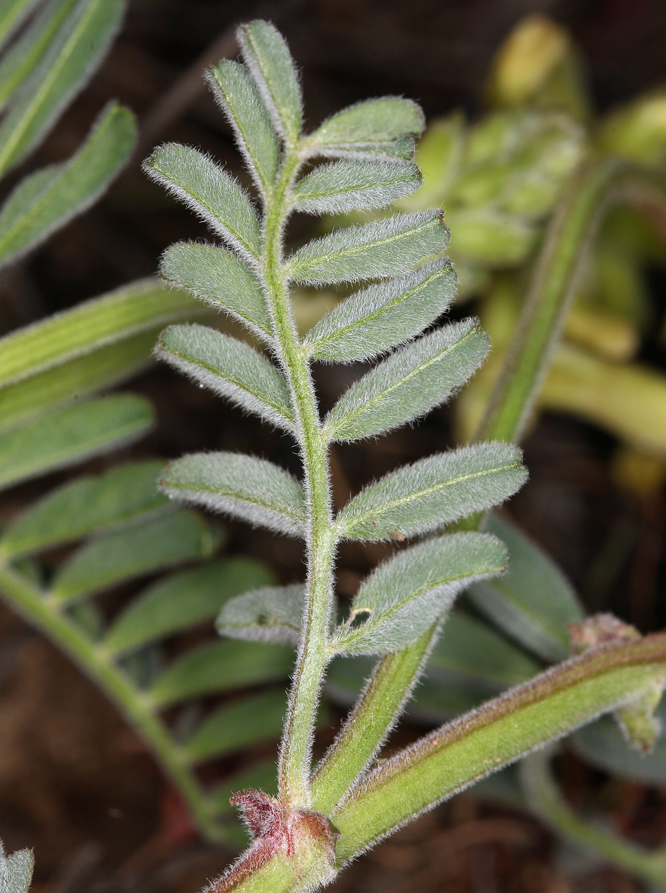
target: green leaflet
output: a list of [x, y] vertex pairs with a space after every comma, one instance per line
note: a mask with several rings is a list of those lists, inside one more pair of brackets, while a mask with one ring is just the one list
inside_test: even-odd
[[456, 389], [463, 385], [481, 364], [488, 350], [488, 339], [476, 320], [468, 319], [460, 323], [445, 326], [393, 353], [347, 390], [325, 418], [324, 430], [331, 441], [350, 441], [379, 434], [417, 418], [447, 400]]
[[0, 487], [7, 487], [23, 480], [74, 464], [95, 454], [115, 448], [144, 434], [153, 424], [153, 410], [148, 402], [130, 394], [108, 396], [54, 412], [36, 422], [9, 432], [0, 439]]
[[150, 178], [164, 186], [169, 192], [189, 207], [218, 235], [233, 249], [252, 262], [259, 258], [261, 247], [260, 225], [254, 208], [247, 194], [225, 170], [197, 150], [181, 145], [171, 143], [159, 147], [144, 164], [144, 169]]
[[499, 537], [508, 547], [510, 558], [508, 573], [501, 579], [472, 586], [468, 594], [473, 604], [507, 634], [536, 655], [548, 661], [558, 661], [568, 656], [570, 648], [568, 624], [584, 620], [584, 612], [570, 583], [552, 560], [517, 527], [495, 512], [488, 517], [484, 528]]
[[213, 641], [189, 651], [174, 661], [157, 679], [149, 691], [150, 696], [159, 707], [185, 700], [189, 698], [287, 679], [293, 669], [294, 649], [290, 647], [235, 641]]
[[153, 279], [139, 281], [18, 330], [0, 340], [0, 387], [34, 376], [104, 347], [196, 313], [198, 306], [191, 298], [175, 290], [169, 290]]
[[185, 509], [179, 509], [121, 530], [105, 534], [83, 546], [60, 568], [51, 585], [51, 596], [61, 602], [68, 602], [108, 588], [121, 582], [195, 559], [209, 557], [219, 544], [219, 538], [198, 515]]
[[214, 246], [191, 243], [178, 243], [170, 247], [163, 256], [160, 265], [160, 273], [167, 282], [187, 289], [200, 299], [219, 309], [225, 310], [254, 332], [265, 342], [271, 342], [272, 324], [260, 282], [238, 259], [229, 253]]
[[285, 376], [275, 365], [244, 342], [201, 325], [181, 326], [168, 327], [161, 335], [155, 349], [156, 356], [199, 383], [241, 407], [255, 413], [273, 425], [292, 432], [294, 419], [289, 388]]
[[296, 645], [299, 641], [305, 602], [305, 587], [302, 583], [279, 587], [267, 587], [244, 593], [226, 602], [217, 618], [216, 625], [217, 632], [221, 635], [244, 640]]
[[85, 143], [74, 156], [65, 163], [38, 172], [23, 179], [6, 200], [0, 212], [0, 267], [31, 249], [48, 237], [54, 229], [62, 226], [74, 215], [82, 212], [93, 203], [125, 164], [134, 145], [136, 134], [135, 117], [126, 109], [112, 102], [101, 115]]
[[226, 114], [235, 132], [238, 146], [261, 193], [269, 194], [274, 187], [280, 160], [280, 151], [277, 136], [258, 89], [247, 70], [241, 64], [225, 59], [209, 69], [206, 77], [216, 99]]
[[420, 186], [421, 177], [417, 166], [410, 162], [396, 161], [369, 161], [347, 160], [318, 166], [294, 185], [292, 196], [294, 210], [315, 214], [331, 214], [382, 208], [387, 206], [399, 198], [414, 192]]
[[[13, 43], [0, 61], [0, 111], [7, 103], [34, 69], [49, 46], [60, 25], [78, 0], [51, 0], [45, 4], [25, 30]], [[0, 15], [3, 19], [9, 5], [17, 6], [21, 4], [5, 3]]]
[[378, 153], [391, 152], [396, 140], [407, 137], [417, 137], [421, 135], [425, 125], [423, 113], [419, 106], [411, 101], [396, 97], [385, 97], [357, 103], [341, 111], [324, 122], [312, 136], [313, 152], [326, 155], [340, 155], [358, 151], [368, 151]]
[[244, 60], [257, 86], [277, 131], [289, 143], [295, 143], [300, 134], [303, 114], [301, 92], [295, 67], [285, 40], [275, 27], [266, 21], [256, 20], [240, 27], [237, 31], [237, 38], [242, 50]]
[[273, 689], [221, 707], [205, 718], [189, 738], [182, 745], [184, 755], [190, 762], [195, 763], [243, 750], [248, 747], [262, 742], [274, 740], [279, 737], [286, 709], [286, 699], [283, 691]]
[[350, 619], [346, 625], [338, 628], [331, 644], [335, 650], [351, 654], [378, 654], [398, 651], [415, 640], [450, 609], [457, 594], [474, 580], [503, 573], [506, 565], [506, 551], [498, 539], [480, 534], [455, 534], [434, 539], [398, 553], [394, 558], [379, 566], [362, 585], [352, 604]]
[[306, 519], [304, 494], [300, 483], [288, 473], [270, 462], [249, 456], [222, 452], [192, 454], [168, 465], [160, 482], [161, 488], [169, 495], [207, 508], [213, 511], [227, 513], [255, 524], [289, 535], [302, 536]]
[[11, 557], [34, 552], [109, 529], [131, 523], [169, 507], [168, 499], [157, 491], [157, 481], [164, 464], [159, 461], [145, 461], [118, 466], [97, 477], [82, 477], [53, 490], [23, 513], [6, 531], [0, 542], [0, 554]]
[[121, 340], [59, 365], [56, 372], [50, 369], [0, 389], [0, 434], [20, 426], [37, 417], [47, 415], [56, 407], [68, 404], [124, 381], [146, 368], [152, 362], [151, 352], [161, 327]]
[[431, 256], [441, 254], [448, 244], [449, 231], [443, 222], [442, 211], [435, 210], [411, 214], [404, 214], [382, 219], [360, 226], [349, 227], [312, 241], [291, 255], [286, 264], [287, 273], [293, 281], [305, 284], [320, 285], [387, 277], [402, 272]]
[[313, 359], [329, 362], [352, 362], [369, 359], [420, 333], [448, 308], [455, 292], [456, 276], [449, 260], [444, 259], [421, 266], [411, 273], [369, 287], [348, 298], [323, 317], [305, 336], [304, 345]]
[[527, 474], [521, 463], [521, 452], [515, 447], [497, 442], [460, 448], [451, 452], [435, 455], [399, 469], [367, 487], [344, 507], [337, 517], [336, 525], [342, 538], [374, 541], [414, 536], [500, 503], [514, 493], [525, 481]]
[[63, 23], [49, 48], [23, 88], [19, 98], [0, 125], [0, 175], [16, 165], [41, 141], [72, 97], [79, 91], [109, 45], [117, 30], [125, 7], [123, 0], [81, 0]]
[[124, 653], [138, 649], [161, 638], [213, 619], [226, 601], [252, 587], [270, 584], [273, 575], [259, 562], [244, 558], [225, 558], [183, 571], [158, 581], [136, 597], [113, 621], [107, 631], [104, 641], [105, 648], [114, 653]]
[[1, 0], [0, 5], [0, 47], [1, 49], [4, 45], [37, 5], [40, 0]]
[[34, 857], [31, 851], [26, 849], [19, 851], [8, 857], [6, 856], [2, 842], [0, 840], [0, 893], [27, 893], [30, 886], [34, 864]]

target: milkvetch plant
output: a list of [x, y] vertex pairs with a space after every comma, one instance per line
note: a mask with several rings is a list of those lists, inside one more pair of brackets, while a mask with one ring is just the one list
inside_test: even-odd
[[[491, 440], [425, 458], [374, 481], [334, 514], [329, 481], [328, 446], [375, 436], [418, 418], [459, 390], [484, 360], [488, 344], [476, 321], [438, 325], [453, 295], [455, 277], [444, 254], [449, 238], [440, 209], [397, 214], [328, 233], [287, 254], [284, 233], [291, 213], [334, 214], [380, 209], [417, 188], [421, 176], [412, 161], [414, 142], [424, 125], [417, 105], [394, 96], [360, 103], [333, 116], [312, 133], [304, 133], [299, 80], [283, 38], [270, 24], [258, 20], [238, 29], [244, 64], [225, 60], [208, 71], [208, 82], [231, 124], [254, 186], [256, 202], [222, 169], [198, 151], [175, 145], [160, 146], [146, 163], [146, 171], [207, 222], [223, 246], [189, 243], [170, 247], [161, 262], [162, 277], [239, 320], [264, 350], [198, 325], [169, 327], [161, 336], [155, 352], [175, 368], [295, 437], [303, 465], [302, 481], [263, 458], [220, 452], [191, 454], [167, 466], [160, 487], [169, 495], [306, 541], [306, 582], [251, 590], [226, 602], [217, 627], [226, 636], [265, 642], [299, 642], [279, 756], [277, 798], [252, 789], [234, 795], [254, 841], [212, 890], [312, 890], [329, 882], [346, 862], [405, 822], [493, 770], [609, 711], [616, 711], [632, 741], [648, 746], [656, 731], [651, 716], [665, 679], [666, 645], [663, 635], [640, 639], [594, 617], [579, 628], [585, 652], [433, 733], [372, 769], [372, 761], [403, 708], [457, 594], [470, 584], [503, 573], [507, 552], [498, 538], [477, 530], [483, 513], [512, 495], [526, 479], [519, 451], [506, 442], [520, 433], [564, 311], [559, 295], [536, 307], [514, 360], [521, 374], [506, 378], [484, 426]], [[318, 703], [328, 663], [337, 656], [376, 655], [380, 659], [358, 702], [328, 753], [314, 766], [312, 748]], [[401, 542], [427, 536], [401, 549], [364, 582], [343, 619], [334, 596], [335, 553], [341, 540]], [[292, 286], [361, 285], [302, 338], [296, 332], [290, 299]], [[324, 418], [320, 417], [311, 371], [312, 362], [349, 362], [376, 360], [371, 369], [347, 390]]]

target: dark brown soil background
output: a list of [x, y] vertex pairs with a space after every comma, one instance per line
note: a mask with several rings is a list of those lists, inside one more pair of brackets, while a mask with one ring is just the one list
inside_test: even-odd
[[[396, 92], [419, 100], [430, 118], [461, 106], [474, 116], [481, 108], [482, 88], [492, 54], [513, 25], [527, 12], [545, 11], [571, 30], [587, 58], [593, 95], [602, 110], [666, 82], [666, 2], [660, 0], [335, 0], [250, 3], [215, 0], [130, 0], [125, 26], [100, 72], [66, 115], [30, 167], [64, 157], [74, 150], [105, 101], [116, 96], [136, 111], [143, 126], [142, 146], [132, 164], [103, 201], [0, 280], [0, 334], [155, 270], [160, 252], [174, 240], [205, 235], [202, 226], [143, 178], [138, 163], [159, 141], [178, 140], [208, 150], [241, 174], [229, 131], [199, 79], [204, 64], [234, 53], [233, 25], [256, 16], [270, 17], [286, 35], [303, 74], [308, 121], [312, 125], [344, 105], [369, 96]], [[193, 893], [223, 868], [233, 853], [199, 842], [144, 747], [111, 706], [68, 661], [6, 609], [0, 605], [0, 836], [9, 848], [34, 847], [37, 865], [34, 889], [44, 893]], [[658, 600], [666, 579], [664, 492], [639, 501], [613, 487], [608, 466], [613, 440], [592, 427], [555, 415], [544, 417], [525, 445], [531, 483], [512, 505], [512, 513], [563, 566], [581, 592], [596, 588], [596, 600], [645, 631], [666, 623], [666, 612]], [[335, 889], [390, 893], [444, 891], [467, 893], [629, 893], [642, 887], [616, 870], [590, 865], [568, 874], [556, 840], [527, 814], [493, 807], [465, 794], [425, 817], [365, 857], [340, 878]], [[162, 369], [143, 376], [136, 387], [157, 403], [160, 429], [132, 453], [172, 457], [192, 449], [221, 448], [256, 452], [292, 466], [296, 460], [287, 441]], [[666, 792], [607, 780], [571, 757], [562, 766], [565, 786], [580, 806], [593, 796], [606, 805], [616, 829], [650, 843], [666, 839]], [[382, 471], [444, 447], [449, 441], [449, 418], [444, 410], [433, 413], [424, 424], [340, 453], [340, 498]], [[228, 550], [267, 559], [288, 580], [303, 558], [295, 544], [229, 524]], [[375, 558], [360, 550], [344, 553], [342, 564], [350, 590]], [[57, 478], [8, 493], [2, 511], [11, 511]], [[345, 384], [335, 370], [321, 377], [322, 403], [328, 405]], [[664, 281], [654, 276], [654, 300], [664, 312]], [[606, 549], [618, 560], [612, 569], [598, 564]]]

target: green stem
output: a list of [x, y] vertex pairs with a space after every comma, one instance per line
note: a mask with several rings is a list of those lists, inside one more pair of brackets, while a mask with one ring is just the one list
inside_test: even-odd
[[666, 847], [661, 847], [654, 851], [649, 851], [628, 841], [609, 830], [594, 825], [578, 816], [564, 800], [550, 771], [550, 755], [547, 750], [530, 755], [521, 766], [521, 779], [531, 807], [535, 809], [540, 818], [560, 835], [593, 852], [644, 881], [666, 890]]
[[220, 837], [204, 794], [188, 763], [188, 759], [175, 745], [165, 725], [154, 712], [154, 706], [148, 698], [142, 699], [131, 682], [113, 662], [111, 654], [84, 635], [59, 605], [43, 596], [40, 590], [10, 565], [0, 565], [0, 588], [9, 603], [30, 624], [36, 626], [74, 661], [116, 704], [151, 748], [167, 776], [183, 796], [195, 821], [212, 840]]
[[[633, 204], [652, 217], [666, 237], [666, 186], [662, 177], [645, 169], [614, 160], [586, 167], [579, 173], [562, 200], [550, 224], [535, 269], [519, 328], [485, 418], [474, 440], [515, 441], [519, 439], [561, 333], [563, 322], [575, 291], [578, 277], [605, 212], [614, 204], [625, 203]], [[318, 770], [313, 786], [316, 795], [314, 806], [324, 811], [343, 799], [377, 752], [405, 703], [416, 679], [424, 666], [436, 632], [435, 626], [398, 655], [391, 655], [380, 661], [365, 691]], [[466, 530], [477, 529], [483, 520], [480, 516], [464, 526]], [[384, 705], [396, 710], [392, 715]], [[383, 725], [379, 718], [387, 718]]]
[[335, 543], [332, 527], [332, 509], [328, 485], [327, 444], [321, 430], [314, 388], [307, 358], [301, 347], [289, 307], [288, 284], [282, 261], [282, 231], [289, 212], [289, 191], [302, 163], [306, 146], [287, 149], [278, 181], [266, 207], [262, 263], [276, 339], [281, 353], [280, 358], [291, 388], [299, 442], [301, 446], [304, 470], [304, 483], [308, 500], [308, 571], [306, 616], [298, 654], [280, 753], [278, 774], [281, 801], [296, 807], [308, 807], [310, 803], [309, 782], [312, 738], [320, 689], [328, 656], [326, 647], [332, 606], [332, 581]]
[[603, 646], [548, 670], [526, 684], [513, 689], [475, 711], [439, 728], [373, 770], [332, 817], [340, 836], [336, 846], [338, 865], [345, 863], [407, 821], [491, 773], [517, 760], [549, 741], [565, 735], [603, 713], [625, 704], [666, 674], [666, 632], [628, 644], [612, 644]]

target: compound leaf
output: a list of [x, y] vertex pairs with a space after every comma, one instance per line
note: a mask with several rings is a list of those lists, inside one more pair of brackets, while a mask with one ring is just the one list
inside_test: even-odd
[[198, 325], [182, 326], [168, 327], [161, 335], [155, 349], [156, 355], [197, 382], [241, 407], [255, 413], [278, 427], [292, 431], [294, 420], [288, 384], [283, 374], [266, 358], [245, 343], [208, 327]]
[[52, 596], [60, 601], [70, 601], [110, 587], [124, 581], [189, 561], [210, 556], [219, 543], [219, 537], [214, 534], [206, 522], [195, 513], [184, 509], [180, 509], [111, 533], [105, 534], [80, 548], [60, 569], [51, 586]]
[[108, 396], [53, 412], [40, 420], [9, 432], [0, 439], [0, 488], [10, 486], [20, 481], [77, 463], [88, 457], [117, 447], [143, 435], [153, 424], [153, 410], [147, 400], [128, 394]]
[[584, 612], [571, 585], [557, 565], [525, 534], [516, 526], [496, 513], [491, 513], [484, 528], [499, 537], [508, 547], [510, 556], [509, 569], [502, 580], [481, 583], [470, 588], [469, 596], [475, 606], [487, 616], [507, 634], [529, 650], [547, 661], [558, 661], [567, 657], [570, 649], [568, 624], [584, 620]]
[[302, 583], [281, 587], [267, 587], [245, 593], [227, 601], [217, 618], [216, 629], [220, 635], [251, 641], [282, 643], [294, 645], [299, 641], [305, 601], [305, 588]]
[[488, 339], [476, 320], [468, 319], [460, 323], [445, 326], [392, 354], [347, 390], [326, 417], [324, 429], [332, 441], [350, 441], [379, 434], [419, 417], [446, 400], [472, 375], [484, 359], [488, 349]]
[[82, 212], [93, 203], [125, 164], [135, 142], [136, 126], [134, 117], [129, 111], [113, 102], [102, 114], [85, 143], [68, 162], [39, 171], [22, 180], [5, 202], [0, 211], [0, 267], [35, 247], [75, 215]]
[[500, 443], [489, 443], [465, 447], [429, 457], [399, 469], [367, 487], [346, 505], [337, 517], [337, 525], [340, 537], [370, 541], [408, 537], [427, 532], [445, 524], [500, 503], [517, 491], [526, 479], [527, 473], [521, 463], [521, 453], [516, 447]]
[[437, 210], [408, 214], [402, 214], [358, 226], [347, 227], [310, 242], [293, 254], [287, 261], [287, 273], [293, 281], [314, 286], [388, 277], [443, 251], [448, 243], [449, 232], [443, 221], [442, 211]]
[[234, 557], [211, 562], [199, 567], [182, 571], [159, 581], [137, 596], [114, 620], [106, 632], [104, 646], [113, 653], [124, 653], [135, 650], [159, 639], [213, 619], [226, 601], [252, 587], [265, 585], [272, 582], [272, 575], [265, 566], [255, 560]]
[[420, 186], [421, 176], [417, 166], [411, 162], [397, 161], [361, 161], [345, 160], [319, 166], [296, 183], [291, 194], [294, 210], [315, 214], [333, 214], [383, 208], [400, 198], [413, 192]]
[[[376, 654], [393, 652], [405, 647], [416, 639], [450, 608], [457, 594], [474, 580], [502, 573], [506, 566], [506, 550], [496, 537], [480, 534], [462, 533], [433, 539], [401, 552], [378, 568], [362, 585], [353, 602], [349, 623], [338, 630], [332, 644], [337, 650], [352, 654]], [[353, 623], [360, 618], [361, 624]]]
[[34, 867], [34, 857], [31, 851], [26, 849], [16, 852], [10, 856], [6, 856], [2, 842], [0, 840], [0, 893], [28, 893]]
[[280, 160], [280, 152], [277, 135], [256, 84], [244, 66], [238, 63], [225, 59], [209, 69], [206, 77], [216, 99], [226, 114], [235, 131], [238, 147], [245, 160], [259, 190], [264, 194], [270, 194], [276, 181]]
[[46, 52], [21, 91], [19, 99], [0, 124], [0, 175], [21, 162], [32, 149], [41, 141], [60, 115], [63, 109], [82, 87], [108, 48], [119, 26], [125, 7], [125, 0], [81, 0], [63, 22]]
[[289, 143], [295, 143], [300, 134], [303, 116], [301, 91], [296, 70], [285, 40], [276, 28], [266, 21], [256, 20], [240, 27], [237, 32], [238, 41], [241, 47], [244, 60], [256, 84], [277, 131]]
[[184, 755], [193, 763], [243, 750], [256, 744], [279, 738], [286, 710], [286, 699], [284, 691], [273, 689], [223, 706], [204, 719], [199, 726], [183, 745]]
[[287, 472], [270, 462], [253, 457], [225, 452], [191, 454], [168, 465], [159, 484], [167, 494], [181, 500], [204, 506], [213, 511], [228, 513], [252, 523], [289, 535], [302, 536], [305, 528], [306, 516], [304, 493], [299, 482]]
[[157, 461], [143, 461], [118, 466], [97, 477], [87, 476], [65, 484], [52, 491], [29, 508], [7, 529], [0, 545], [1, 554], [12, 556], [30, 553], [137, 521], [169, 507], [168, 499], [157, 490], [157, 482], [164, 463]]
[[261, 254], [261, 240], [260, 225], [254, 208], [248, 196], [235, 180], [220, 166], [197, 150], [186, 146], [172, 143], [160, 146], [144, 164], [144, 169], [150, 178], [164, 186], [169, 192], [189, 207], [217, 234], [233, 249], [251, 262], [256, 261]]
[[160, 265], [160, 273], [167, 282], [186, 289], [205, 302], [232, 315], [265, 341], [271, 342], [272, 324], [261, 284], [255, 275], [233, 255], [215, 246], [192, 243], [178, 243], [171, 246], [163, 255]]
[[321, 319], [305, 336], [304, 345], [314, 359], [331, 362], [352, 362], [369, 359], [418, 334], [446, 310], [454, 296], [457, 278], [449, 261], [443, 259], [422, 266], [410, 273], [369, 287], [349, 297]]
[[190, 698], [287, 679], [293, 669], [294, 657], [294, 648], [236, 641], [213, 641], [189, 651], [173, 663], [157, 678], [149, 693], [153, 701], [160, 707]]

